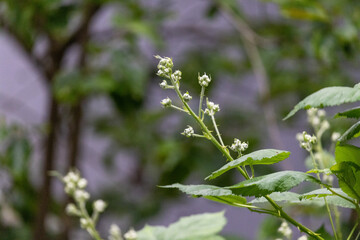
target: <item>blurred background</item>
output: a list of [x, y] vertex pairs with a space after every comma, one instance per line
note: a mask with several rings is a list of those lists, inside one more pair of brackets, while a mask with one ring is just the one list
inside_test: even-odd
[[[228, 222], [223, 234], [232, 239], [269, 239], [269, 232], [274, 232], [273, 221], [243, 209], [233, 209], [201, 199], [191, 199], [173, 190], [159, 188], [156, 186], [176, 183], [203, 183], [206, 176], [224, 164], [224, 159], [210, 143], [200, 139], [186, 138], [180, 134], [187, 125], [193, 125], [191, 119], [183, 114], [162, 108], [160, 102], [164, 97], [176, 98], [172, 92], [159, 89], [161, 79], [155, 75], [157, 62], [153, 55], [169, 56], [183, 73], [182, 88], [194, 96], [193, 106], [200, 91], [197, 80], [198, 72], [210, 74], [213, 81], [205, 94], [213, 101], [221, 105], [217, 120], [226, 143], [230, 144], [235, 137], [249, 142], [250, 151], [261, 148], [275, 148], [292, 151], [291, 157], [274, 168], [257, 167], [256, 172], [264, 173], [282, 169], [305, 170], [304, 160], [307, 154], [298, 147], [295, 137], [296, 132], [308, 129], [305, 112], [285, 122], [281, 120], [299, 100], [322, 87], [340, 85], [351, 86], [355, 84], [359, 74], [359, 48], [360, 2], [356, 0], [296, 0], [251, 1], [247, 0], [143, 0], [0, 0], [0, 239], [5, 240], [50, 239], [73, 240], [90, 239], [79, 227], [77, 221], [66, 216], [63, 210], [69, 201], [59, 180], [48, 175], [48, 171], [55, 170], [63, 174], [73, 167], [78, 168], [89, 182], [89, 190], [93, 199], [103, 198], [110, 205], [101, 219], [99, 229], [105, 236], [111, 222], [118, 223], [125, 232], [131, 225], [138, 229], [146, 223], [167, 225], [182, 216], [225, 209]], [[223, 186], [236, 183], [240, 178], [233, 172], [212, 182]], [[322, 224], [303, 213], [300, 218], [315, 229]], [[340, 131], [346, 127], [331, 119], [332, 128]]]

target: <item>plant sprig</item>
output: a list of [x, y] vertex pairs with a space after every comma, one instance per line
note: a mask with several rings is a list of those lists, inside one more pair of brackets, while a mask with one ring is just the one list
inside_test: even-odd
[[[205, 89], [212, 80], [205, 74], [198, 77], [199, 82], [201, 89], [198, 114], [196, 114], [189, 105], [187, 100], [183, 96], [180, 89], [181, 72], [177, 69], [173, 74], [173, 62], [171, 58], [165, 57], [155, 56], [159, 61], [157, 75], [166, 79], [161, 84], [166, 83], [167, 89], [174, 89], [183, 106], [184, 111], [191, 115], [200, 127], [205, 137], [213, 143], [226, 158], [229, 162], [234, 161], [227, 146], [223, 142], [215, 120], [215, 113], [219, 111], [220, 107], [216, 104], [207, 100], [207, 107], [204, 111], [202, 108], [202, 103], [205, 91]], [[287, 221], [295, 226], [299, 229], [315, 239], [323, 239], [320, 235], [314, 232], [291, 217], [273, 200], [266, 194], [265, 198], [272, 206], [277, 216]], [[212, 121], [214, 128], [219, 140], [217, 140], [206, 125], [203, 120], [204, 115], [209, 115]], [[247, 181], [251, 178], [246, 171], [245, 166], [243, 168], [239, 166], [236, 168]], [[171, 103], [164, 104], [163, 99], [162, 104], [165, 107], [171, 107]], [[169, 80], [171, 84], [168, 86], [167, 80]], [[273, 214], [272, 210], [267, 214]], [[252, 175], [254, 175], [253, 168], [252, 170]], [[268, 213], [264, 211], [263, 213]]]

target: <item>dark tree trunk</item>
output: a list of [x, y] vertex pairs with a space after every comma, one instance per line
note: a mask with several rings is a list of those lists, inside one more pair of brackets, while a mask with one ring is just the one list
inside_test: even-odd
[[59, 115], [59, 106], [53, 96], [50, 96], [51, 99], [48, 101], [50, 102], [49, 107], [48, 113], [49, 113], [47, 122], [48, 126], [48, 130], [47, 135], [44, 139], [44, 160], [41, 173], [42, 180], [43, 184], [41, 187], [36, 218], [34, 233], [34, 240], [46, 240], [47, 238], [45, 228], [45, 221], [51, 200], [51, 189], [52, 177], [49, 176], [49, 171], [54, 170], [54, 159], [56, 154], [55, 150], [56, 146], [57, 134], [57, 128], [60, 122]]

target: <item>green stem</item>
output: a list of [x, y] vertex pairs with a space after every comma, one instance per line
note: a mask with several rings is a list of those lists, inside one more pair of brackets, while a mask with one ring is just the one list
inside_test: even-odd
[[179, 107], [172, 105], [170, 107], [183, 112], [188, 113], [187, 111]]
[[199, 106], [198, 117], [201, 118], [202, 118], [201, 115], [202, 111], [202, 107], [203, 99], [205, 91], [205, 87], [203, 86], [202, 86], [200, 95]]
[[[187, 103], [183, 98], [181, 93], [178, 87], [175, 87], [175, 91], [182, 102], [185, 108], [188, 112], [196, 121], [200, 126], [205, 136], [208, 136], [209, 140], [216, 146], [227, 159], [228, 161], [232, 161], [234, 160], [230, 154], [227, 148], [222, 146], [217, 140], [211, 133], [207, 127], [203, 122], [200, 117], [196, 115]], [[301, 231], [316, 239], [320, 240], [324, 240], [320, 235], [314, 232], [300, 223], [295, 220], [285, 213], [280, 206], [275, 203], [267, 194], [265, 197], [278, 213], [278, 216], [281, 217], [289, 222], [299, 229]], [[249, 179], [248, 175], [244, 170], [239, 167], [236, 169], [238, 169], [240, 173], [245, 179]], [[175, 86], [174, 81], [171, 77], [170, 79]]]
[[[326, 197], [324, 197], [324, 200], [327, 211], [331, 225], [334, 235], [335, 239], [338, 240], [337, 232], [335, 226], [333, 222], [332, 216], [330, 208], [326, 199]], [[314, 169], [317, 170], [319, 170], [318, 169], [315, 157], [312, 151], [313, 150], [308, 151], [310, 152], [311, 157]], [[316, 175], [320, 182], [321, 181], [320, 174], [317, 171]], [[322, 188], [323, 188], [322, 184], [321, 187]]]
[[358, 221], [354, 226], [349, 235], [347, 239], [348, 240], [350, 240], [356, 229], [358, 225]]
[[217, 126], [214, 115], [211, 115], [211, 117], [216, 133], [223, 148], [224, 147], [225, 147], [222, 139]]
[[78, 202], [78, 204], [81, 214], [89, 223], [89, 229], [86, 229], [92, 237], [96, 240], [103, 240], [100, 236], [95, 227], [94, 221], [93, 220], [89, 215], [86, 209], [85, 204], [84, 202]]

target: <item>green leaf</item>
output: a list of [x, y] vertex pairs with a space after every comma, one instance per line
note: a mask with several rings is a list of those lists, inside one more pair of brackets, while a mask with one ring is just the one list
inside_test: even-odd
[[185, 193], [190, 195], [199, 196], [224, 196], [231, 195], [233, 194], [231, 190], [211, 185], [184, 185], [176, 183], [171, 185], [161, 186], [163, 188], [176, 188]]
[[360, 85], [358, 84], [353, 87], [354, 88], [348, 87], [330, 87], [324, 88], [310, 95], [297, 104], [294, 108], [284, 119], [285, 120], [289, 118], [295, 114], [295, 113], [301, 109], [318, 108], [322, 108], [328, 106], [334, 106], [346, 103], [356, 102], [360, 100], [360, 90], [359, 92]]
[[347, 162], [352, 162], [357, 165], [360, 166], [360, 148], [352, 145], [346, 144], [337, 144], [336, 148], [335, 149], [335, 159], [336, 163]]
[[[325, 195], [327, 200], [328, 204], [346, 208], [355, 208], [353, 204], [346, 200], [342, 198], [332, 194], [331, 192], [324, 188], [325, 189], [320, 189], [301, 195], [296, 193], [290, 192], [285, 192], [281, 193], [277, 192], [271, 193], [269, 196], [278, 204], [282, 206], [291, 205], [297, 206], [300, 205], [308, 206], [309, 205], [315, 205], [320, 207], [325, 206], [325, 202], [323, 198]], [[268, 201], [264, 197], [260, 197], [253, 200], [248, 203], [256, 206], [260, 206], [264, 207], [269, 205]], [[333, 189], [338, 193], [344, 196], [348, 197], [344, 192], [339, 189]]]
[[340, 117], [353, 118], [358, 118], [356, 119], [360, 118], [360, 107], [355, 107], [357, 108], [354, 108], [347, 110], [346, 111], [337, 113], [334, 117], [336, 118]]
[[[299, 202], [299, 194], [292, 192], [284, 192], [280, 193], [278, 192], [274, 192], [269, 195], [269, 197], [277, 203], [279, 204]], [[266, 204], [269, 204], [267, 199], [263, 197], [259, 197], [261, 198], [256, 198], [248, 203], [258, 205]]]
[[[300, 200], [310, 201], [315, 203], [320, 201], [324, 206], [325, 204], [324, 197], [326, 197], [327, 203], [333, 205], [346, 208], [356, 208], [353, 204], [346, 200], [334, 194], [326, 188], [321, 188], [323, 189], [319, 189], [300, 195]], [[345, 197], [350, 198], [348, 195], [339, 188], [331, 188], [332, 190], [341, 195]]]
[[145, 226], [142, 230], [138, 231], [138, 240], [201, 240], [223, 240], [225, 239], [215, 234], [220, 232], [226, 224], [226, 220], [224, 216], [224, 212], [220, 212], [216, 213], [208, 213], [189, 216], [180, 218], [176, 223], [171, 224], [168, 228], [164, 227], [156, 226]]
[[247, 154], [225, 165], [224, 166], [207, 177], [206, 176], [206, 180], [213, 179], [217, 177], [230, 170], [239, 166], [252, 165], [261, 165], [259, 164], [266, 165], [273, 164], [281, 161], [289, 157], [290, 153], [290, 152], [286, 151], [271, 149], [261, 149], [263, 150], [256, 151], [249, 154]]
[[246, 204], [246, 200], [244, 197], [233, 195], [232, 191], [231, 190], [215, 186], [209, 185], [189, 185], [175, 184], [174, 184], [166, 186], [161, 186], [164, 188], [176, 188], [185, 193], [191, 195], [195, 197], [203, 197], [209, 200], [210, 200], [238, 207], [242, 207]]
[[301, 183], [305, 181], [309, 181], [317, 183], [322, 183], [312, 176], [302, 172], [294, 171], [281, 171], [266, 175], [243, 181], [233, 186], [227, 187], [227, 188], [232, 190], [233, 193], [238, 194], [244, 196], [253, 196], [257, 197], [262, 196], [275, 192], [283, 192], [287, 191]]
[[360, 167], [356, 164], [352, 162], [339, 162], [331, 168], [332, 172], [336, 175], [339, 181], [339, 185], [342, 190], [351, 197], [360, 200]]
[[355, 138], [360, 136], [360, 121], [353, 125], [337, 140], [340, 142], [345, 142], [355, 137]]

